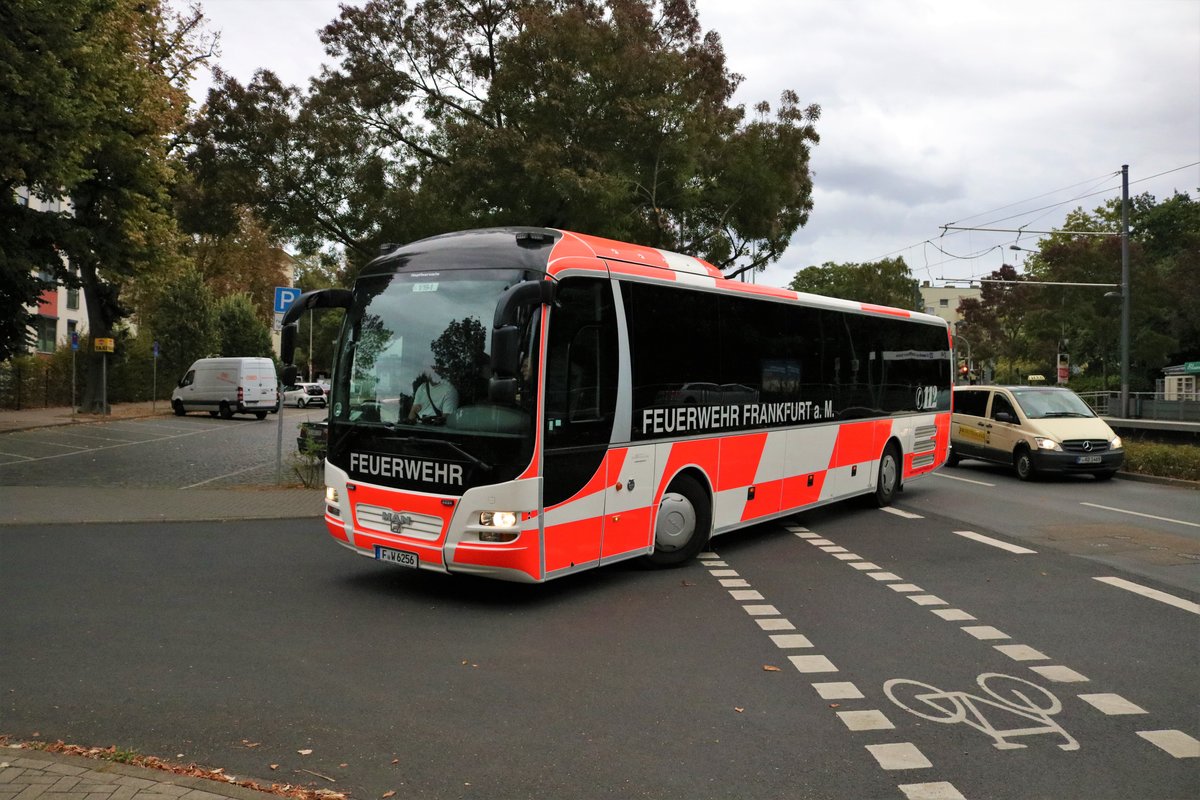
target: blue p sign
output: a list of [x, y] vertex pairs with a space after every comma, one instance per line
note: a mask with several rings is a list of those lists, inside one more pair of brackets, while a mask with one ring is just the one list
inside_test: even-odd
[[302, 291], [299, 287], [275, 287], [274, 312], [278, 314], [285, 313]]

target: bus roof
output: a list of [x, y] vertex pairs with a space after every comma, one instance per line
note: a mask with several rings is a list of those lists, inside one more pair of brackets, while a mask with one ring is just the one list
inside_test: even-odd
[[670, 251], [563, 230], [535, 227], [505, 227], [473, 230], [442, 234], [398, 247], [387, 245], [383, 254], [365, 266], [361, 276], [392, 274], [396, 272], [485, 267], [538, 271], [553, 277], [571, 271], [606, 271], [612, 275], [678, 283], [697, 288], [731, 292], [837, 310], [907, 318], [917, 322], [947, 327], [944, 319], [916, 311], [847, 300], [727, 279], [716, 267], [703, 259]]

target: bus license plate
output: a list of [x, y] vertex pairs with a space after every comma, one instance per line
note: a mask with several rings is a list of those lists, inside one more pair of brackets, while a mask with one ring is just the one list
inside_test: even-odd
[[1097, 455], [1086, 455], [1077, 457], [1077, 464], [1096, 464], [1101, 463], [1101, 456]]
[[375, 559], [406, 567], [417, 568], [419, 564], [419, 560], [416, 554], [411, 552], [387, 548], [377, 545], [375, 548]]

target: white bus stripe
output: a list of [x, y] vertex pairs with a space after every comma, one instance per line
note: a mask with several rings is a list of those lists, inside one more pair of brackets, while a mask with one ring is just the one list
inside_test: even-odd
[[954, 534], [970, 539], [1016, 554], [1036, 554], [1037, 551], [1027, 548], [1012, 544], [970, 531], [954, 531]]
[[1200, 523], [1196, 523], [1159, 516], [1112, 507], [1086, 502], [1080, 502], [1081, 505], [1104, 510], [1120, 513], [1182, 525], [1198, 528], [1200, 528]]
[[1200, 614], [1200, 603], [1192, 602], [1158, 590], [1147, 587], [1117, 577], [1095, 577], [1094, 579], [1100, 582], [1135, 593], [1148, 598], [1153, 599], [1195, 614]]

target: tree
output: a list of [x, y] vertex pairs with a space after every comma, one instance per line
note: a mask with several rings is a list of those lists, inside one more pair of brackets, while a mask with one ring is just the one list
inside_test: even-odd
[[[6, 277], [38, 268], [50, 269], [55, 279], [71, 281], [76, 270], [87, 302], [90, 336], [108, 338], [130, 310], [127, 296], [153, 292], [155, 276], [178, 266], [178, 238], [168, 192], [175, 176], [171, 154], [187, 115], [186, 81], [198, 63], [211, 54], [213, 42], [200, 35], [202, 15], [194, 6], [185, 15], [167, 11], [164, 0], [64, 0], [52, 4], [35, 0], [11, 0], [0, 11], [4, 54], [21, 67], [4, 69], [5, 97], [18, 96], [14, 114], [20, 120], [0, 138], [0, 151], [5, 155], [0, 202], [4, 219], [15, 224], [3, 271]], [[43, 198], [70, 198], [71, 212], [35, 215], [12, 207], [13, 186], [26, 185]], [[99, 407], [99, 362], [93, 363], [82, 406]]]
[[1026, 284], [1012, 265], [1003, 265], [982, 284], [980, 299], [968, 298], [961, 301], [959, 310], [963, 318], [957, 329], [958, 333], [971, 343], [973, 357], [977, 362], [996, 361], [1005, 367], [998, 372], [998, 380], [1015, 383], [1019, 378], [1022, 364], [1028, 358], [1030, 349], [1026, 326], [1027, 316], [1036, 303], [1038, 287]]
[[242, 356], [271, 357], [273, 353], [270, 329], [263, 321], [250, 296], [246, 293], [235, 293], [216, 300], [214, 311], [217, 333], [219, 341], [218, 351], [221, 356]]
[[260, 71], [247, 86], [221, 75], [193, 132], [199, 144], [191, 160], [201, 188], [209, 192], [237, 187], [267, 223], [307, 251], [333, 246], [344, 248], [353, 266], [374, 257], [381, 242], [410, 240], [452, 229], [511, 224], [559, 226], [699, 255], [726, 269], [761, 268], [778, 258], [811, 209], [810, 149], [819, 141], [814, 126], [820, 110], [786, 91], [773, 119], [768, 104], [758, 104], [754, 120], [729, 102], [741, 78], [727, 71], [719, 36], [701, 33], [693, 0], [473, 0], [463, 2], [372, 0], [359, 7], [345, 7], [321, 34], [328, 54], [339, 61], [305, 91], [285, 86], [270, 72]]
[[272, 303], [275, 287], [288, 285], [287, 273], [290, 258], [248, 207], [235, 208], [237, 228], [224, 235], [196, 234], [184, 248], [207, 285], [218, 298], [244, 292], [263, 325], [270, 325], [274, 319]]
[[904, 260], [900, 257], [875, 262], [836, 264], [828, 261], [820, 267], [809, 267], [798, 271], [789, 285], [793, 290], [857, 301], [914, 310], [923, 310], [917, 282], [912, 276]]
[[163, 368], [166, 374], [181, 374], [194, 360], [214, 354], [220, 345], [217, 327], [215, 299], [198, 272], [192, 268], [182, 271], [160, 288], [148, 307], [145, 320], [159, 344]]

